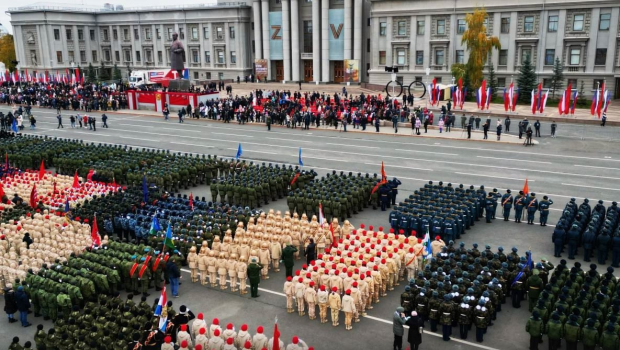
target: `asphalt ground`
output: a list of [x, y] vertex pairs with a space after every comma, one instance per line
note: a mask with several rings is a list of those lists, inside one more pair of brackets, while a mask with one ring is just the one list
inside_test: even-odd
[[[183, 124], [174, 119], [167, 121], [157, 117], [107, 113], [109, 129], [98, 128], [96, 132], [85, 129], [71, 129], [66, 113], [63, 121], [65, 129], [58, 129], [54, 110], [33, 110], [38, 121], [36, 130], [30, 131], [27, 124], [23, 133], [81, 139], [88, 142], [122, 144], [131, 146], [169, 149], [173, 151], [234, 157], [240, 142], [243, 149], [242, 159], [296, 165], [300, 146], [305, 169], [314, 169], [321, 176], [333, 169], [345, 171], [379, 173], [382, 160], [389, 177], [398, 177], [403, 183], [399, 189], [400, 200], [430, 180], [477, 186], [484, 184], [487, 191], [497, 187], [502, 194], [507, 187], [517, 192], [528, 178], [530, 190], [539, 196], [548, 195], [554, 202], [547, 227], [495, 220], [490, 225], [480, 221], [460, 239], [468, 246], [475, 242], [481, 245], [490, 244], [494, 249], [501, 244], [507, 251], [514, 245], [522, 256], [530, 248], [536, 261], [544, 257], [557, 264], [559, 259], [554, 258], [551, 237], [554, 223], [560, 218], [561, 210], [572, 196], [580, 203], [587, 196], [593, 205], [597, 199], [603, 199], [606, 205], [618, 198], [620, 161], [615, 143], [546, 137], [537, 148], [526, 148], [516, 145], [384, 135], [368, 135], [311, 129], [306, 131], [275, 127], [269, 132], [264, 125], [241, 125], [189, 119]], [[207, 320], [217, 317], [222, 325], [231, 322], [237, 327], [246, 322], [253, 334], [257, 325], [265, 325], [265, 333], [271, 335], [276, 316], [285, 344], [295, 334], [317, 349], [388, 349], [392, 343], [391, 320], [404, 284], [384, 298], [350, 331], [346, 331], [342, 322], [338, 328], [285, 312], [285, 299], [282, 293], [284, 275], [283, 271], [260, 283], [260, 298], [256, 299], [189, 283], [189, 273], [183, 274], [186, 280], [180, 288], [180, 297], [173, 300], [176, 307], [185, 304], [196, 313], [203, 312]], [[481, 344], [475, 342], [475, 334], [471, 333], [466, 342], [459, 341], [457, 328], [453, 329], [453, 341], [443, 342], [439, 334], [425, 333], [422, 346], [441, 347], [449, 349], [525, 349], [529, 341], [524, 326], [528, 315], [526, 303], [521, 309], [513, 309], [508, 302]], [[388, 213], [367, 209], [350, 219], [357, 228], [362, 223], [388, 227]], [[8, 343], [13, 336], [31, 340], [35, 329], [7, 323], [5, 327], [0, 327], [0, 337]], [[263, 209], [287, 210], [285, 200], [280, 200]], [[191, 189], [194, 195], [209, 196], [208, 186]], [[33, 324], [43, 323], [47, 329], [52, 323], [30, 318]], [[149, 303], [158, 296], [153, 290]], [[0, 107], [6, 113], [9, 109]]]

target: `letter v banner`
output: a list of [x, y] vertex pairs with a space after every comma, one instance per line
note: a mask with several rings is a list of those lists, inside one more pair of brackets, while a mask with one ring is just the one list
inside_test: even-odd
[[330, 9], [328, 12], [329, 31], [328, 35], [329, 41], [329, 60], [344, 60], [344, 9]]

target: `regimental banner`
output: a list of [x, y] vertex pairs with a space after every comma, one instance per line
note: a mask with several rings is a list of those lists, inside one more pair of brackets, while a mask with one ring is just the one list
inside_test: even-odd
[[344, 9], [330, 9], [328, 14], [329, 30], [329, 60], [344, 60]]
[[254, 62], [255, 68], [255, 73], [256, 77], [262, 81], [267, 78], [268, 74], [268, 61], [265, 59], [255, 59], [255, 64]]
[[269, 12], [270, 36], [269, 40], [270, 60], [283, 60], [283, 43], [282, 20], [282, 12]]
[[345, 68], [344, 77], [344, 81], [346, 82], [357, 83], [359, 82], [359, 60], [355, 59], [347, 59], [345, 60], [344, 61], [344, 70]]

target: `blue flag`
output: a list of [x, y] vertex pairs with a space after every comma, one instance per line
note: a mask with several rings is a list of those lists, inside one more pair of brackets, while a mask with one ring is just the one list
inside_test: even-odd
[[172, 233], [171, 226], [170, 223], [167, 229], [166, 234], [164, 241], [164, 246], [169, 248], [173, 250], [175, 249], [175, 246], [172, 237]]
[[65, 210], [64, 208], [65, 213], [71, 212], [70, 211], [70, 207], [68, 197], [66, 200], [65, 206]]
[[238, 148], [236, 155], [236, 159], [238, 160], [242, 155], [242, 147], [240, 142]]
[[13, 119], [12, 127], [12, 131], [16, 133], [18, 132], [18, 129], [16, 119]]
[[157, 234], [157, 232], [162, 230], [162, 229], [158, 220], [156, 216], [153, 216], [153, 217], [150, 229], [150, 234], [155, 235], [153, 234]]
[[531, 251], [528, 251], [528, 257], [527, 264], [523, 266], [521, 270], [512, 282], [511, 285], [511, 286], [517, 283], [518, 280], [523, 276], [525, 267], [529, 267], [531, 271], [532, 264], [532, 260]]
[[299, 151], [299, 159], [298, 161], [299, 165], [303, 167], [304, 165], [302, 159], [302, 150], [300, 146]]
[[143, 175], [142, 185], [143, 195], [143, 200], [146, 204], [148, 201], [148, 190], [146, 177], [147, 176]]

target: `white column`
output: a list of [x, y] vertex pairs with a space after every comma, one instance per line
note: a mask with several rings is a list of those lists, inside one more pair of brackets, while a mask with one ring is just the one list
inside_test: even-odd
[[263, 57], [262, 49], [261, 32], [262, 28], [261, 27], [261, 17], [260, 0], [254, 0], [252, 5], [253, 9], [254, 34], [255, 52], [255, 59], [262, 59]]
[[269, 17], [269, 0], [262, 0], [261, 3], [262, 7], [261, 16], [262, 31], [263, 47], [263, 58], [267, 60], [268, 72], [267, 79], [271, 80], [272, 75], [271, 68], [270, 52], [269, 43], [270, 36]]
[[393, 19], [391, 16], [387, 18], [386, 39], [386, 66], [390, 67], [394, 66], [392, 51], [393, 51], [392, 45], [391, 40], [392, 42]]
[[409, 59], [409, 71], [412, 72], [415, 70], [416, 60], [416, 51], [417, 21], [416, 17], [415, 15], [410, 17], [410, 36]]
[[380, 23], [378, 17], [374, 17], [370, 20], [372, 21], [371, 26], [371, 36], [370, 34], [371, 40], [370, 48], [371, 56], [371, 69], [376, 70], [379, 66], [379, 52], [380, 48], [379, 41], [379, 29]]
[[290, 31], [289, 6], [289, 0], [282, 0], [282, 11], [283, 51], [283, 61], [284, 77], [284, 81], [289, 82], [291, 79], [291, 48], [290, 39], [291, 35]]
[[352, 29], [353, 25], [352, 20], [352, 0], [344, 0], [344, 59], [352, 59]]
[[[354, 13], [354, 33], [353, 56], [354, 59], [359, 60], [360, 68], [362, 64], [362, 52], [363, 42], [364, 38], [362, 30], [363, 18], [363, 0], [355, 0]], [[346, 16], [345, 21], [346, 23]]]
[[312, 40], [313, 48], [313, 81], [316, 82], [320, 81], [321, 73], [321, 34], [323, 30], [320, 24], [320, 4], [319, 0], [314, 0], [316, 1], [312, 1], [312, 18], [313, 36]]
[[322, 38], [322, 48], [321, 52], [322, 70], [321, 81], [326, 83], [330, 81], [330, 72], [329, 49], [329, 0], [322, 0], [321, 16], [322, 24], [321, 28]]
[[[613, 72], [614, 62], [614, 55], [616, 50], [613, 49], [617, 46], [617, 41], [616, 39], [618, 31], [618, 26], [610, 25], [609, 32], [608, 46], [606, 62], [606, 67], [605, 72]], [[618, 23], [620, 10], [617, 6], [616, 8], [612, 8], [611, 12], [611, 16], [610, 23]], [[607, 83], [610, 87], [612, 86], [611, 81]]]
[[300, 39], [299, 30], [299, 7], [298, 0], [291, 0], [291, 22], [292, 54], [292, 81], [296, 82], [302, 80], [300, 77], [300, 56], [299, 43]]

